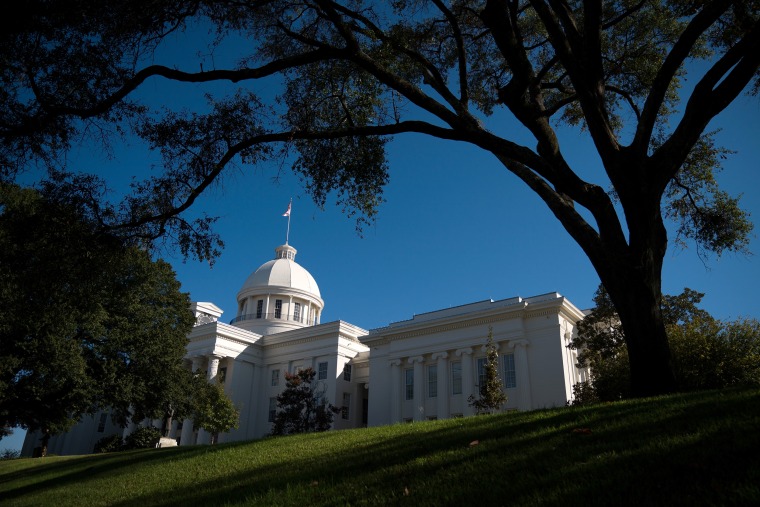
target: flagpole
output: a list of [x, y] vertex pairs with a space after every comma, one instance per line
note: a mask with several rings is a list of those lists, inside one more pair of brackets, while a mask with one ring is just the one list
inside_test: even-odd
[[290, 220], [291, 216], [292, 201], [292, 197], [291, 199], [287, 210], [287, 217], [288, 219], [286, 237], [286, 243], [284, 244], [288, 245], [289, 237]]

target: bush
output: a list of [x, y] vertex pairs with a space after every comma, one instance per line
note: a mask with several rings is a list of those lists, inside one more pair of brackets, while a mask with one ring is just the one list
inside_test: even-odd
[[125, 440], [125, 449], [133, 449], [154, 448], [159, 441], [161, 435], [160, 430], [151, 426], [146, 427], [140, 427], [128, 435]]
[[4, 449], [0, 454], [0, 460], [9, 460], [16, 459], [20, 457], [20, 452], [19, 450], [11, 449]]
[[736, 385], [760, 385], [760, 323], [753, 319], [740, 319], [735, 321], [727, 322], [712, 320], [694, 320], [686, 325], [670, 329], [669, 337], [680, 387], [683, 391], [723, 388]]
[[93, 453], [102, 453], [113, 452], [118, 451], [123, 449], [124, 443], [121, 436], [117, 434], [112, 435], [103, 437], [97, 441], [93, 449]]

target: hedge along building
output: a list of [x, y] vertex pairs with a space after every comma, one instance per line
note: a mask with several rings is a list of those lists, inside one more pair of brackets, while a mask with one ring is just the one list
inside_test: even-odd
[[[275, 258], [263, 264], [246, 279], [237, 295], [237, 316], [228, 324], [221, 321], [222, 310], [210, 302], [192, 303], [197, 325], [191, 331], [185, 359], [188, 368], [204, 371], [209, 381], [223, 381], [226, 392], [240, 410], [240, 428], [219, 436], [219, 442], [261, 438], [270, 432], [278, 394], [285, 388], [284, 374], [311, 366], [317, 373], [315, 387], [320, 396], [343, 409], [336, 417], [332, 428], [339, 429], [472, 415], [466, 398], [478, 392], [486, 357], [485, 344], [490, 329], [500, 354], [500, 372], [508, 399], [505, 410], [526, 410], [564, 405], [572, 396], [572, 385], [585, 379], [586, 372], [576, 368], [575, 352], [567, 348], [583, 313], [557, 292], [524, 299], [519, 297], [497, 301], [488, 300], [419, 315], [407, 320], [369, 331], [343, 321], [320, 323], [324, 305], [317, 283], [308, 271], [295, 262], [296, 249], [287, 244], [275, 248]], [[85, 419], [68, 433], [51, 438], [47, 451], [61, 455], [90, 453], [97, 439], [121, 430], [112, 426], [106, 412]], [[210, 437], [187, 420], [174, 422], [170, 435], [182, 445], [208, 442]], [[30, 456], [39, 436], [28, 435], [22, 453]], [[134, 425], [123, 430], [125, 435], [134, 429]]]

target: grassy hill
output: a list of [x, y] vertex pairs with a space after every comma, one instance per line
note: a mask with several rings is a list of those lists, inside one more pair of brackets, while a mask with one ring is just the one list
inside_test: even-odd
[[210, 446], [193, 446], [85, 456], [0, 461], [0, 506], [20, 506], [321, 505], [623, 505], [760, 505], [760, 389], [738, 389], [678, 395], [587, 407], [574, 407], [285, 437]]

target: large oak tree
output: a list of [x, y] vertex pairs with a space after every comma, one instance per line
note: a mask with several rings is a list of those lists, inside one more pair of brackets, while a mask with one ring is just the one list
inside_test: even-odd
[[180, 408], [191, 394], [185, 389], [193, 378], [182, 362], [189, 332], [194, 322], [188, 294], [180, 292], [180, 286], [170, 265], [162, 261], [154, 261], [144, 249], [125, 243], [124, 239], [104, 233], [71, 201], [59, 202], [50, 196], [9, 184], [0, 184], [0, 382], [0, 426], [20, 426], [31, 431], [40, 430], [45, 444], [49, 436], [66, 431], [84, 415], [106, 409], [122, 427], [130, 420], [161, 418], [174, 407]]
[[[135, 186], [134, 196], [97, 210], [105, 227], [129, 227], [150, 241], [169, 234], [191, 255], [213, 257], [215, 241], [205, 217], [196, 222], [181, 218], [202, 191], [223, 175], [230, 162], [248, 166], [279, 157], [291, 161], [319, 205], [334, 191], [339, 202], [362, 219], [374, 218], [389, 171], [384, 149], [388, 137], [413, 132], [470, 144], [488, 152], [542, 200], [588, 256], [617, 309], [625, 332], [634, 391], [640, 395], [672, 391], [676, 386], [661, 310], [661, 271], [668, 240], [665, 219], [676, 221], [678, 240], [694, 240], [700, 249], [717, 252], [745, 249], [751, 225], [735, 199], [718, 189], [714, 175], [724, 151], [714, 144], [708, 126], [744, 90], [757, 91], [760, 60], [760, 3], [756, 0], [513, 0], [396, 0], [391, 2], [314, 0], [129, 1], [27, 1], [19, 7], [27, 10], [2, 32], [1, 165], [7, 178], [36, 162], [59, 167], [65, 152], [85, 134], [113, 132], [112, 124], [141, 136], [165, 157], [164, 173]], [[225, 52], [239, 51], [236, 67], [227, 68], [154, 61], [155, 51], [187, 26], [200, 24], [214, 29]], [[210, 102], [195, 111], [153, 110], [138, 101], [140, 87], [151, 78], [209, 86]], [[597, 169], [573, 167], [564, 155], [557, 128], [566, 124], [588, 134], [600, 158]], [[258, 80], [273, 78], [282, 91], [275, 100], [256, 93]], [[516, 142], [515, 119], [534, 139], [529, 145]], [[694, 88], [682, 88], [687, 74]]]

